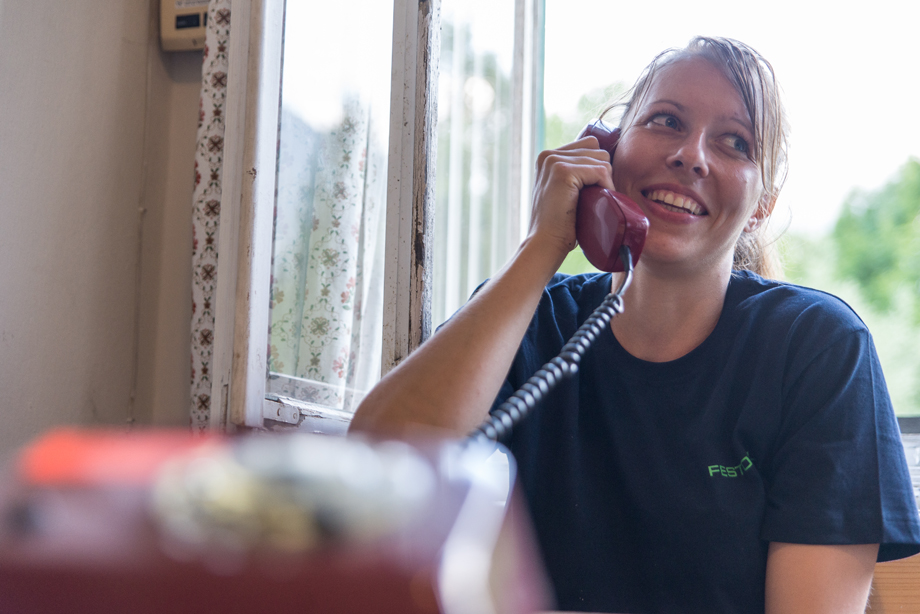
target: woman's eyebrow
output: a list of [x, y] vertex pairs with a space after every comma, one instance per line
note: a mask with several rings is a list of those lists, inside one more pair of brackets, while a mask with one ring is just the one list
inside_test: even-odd
[[[727, 115], [720, 118], [726, 121], [730, 121], [738, 124], [749, 132], [753, 133], [753, 127], [750, 121], [746, 118], [735, 115]], [[686, 107], [682, 104], [674, 100], [663, 98], [651, 101], [648, 105], [665, 104], [669, 104], [681, 111], [685, 111]]]
[[733, 115], [731, 116], [727, 116], [726, 118], [728, 121], [736, 123], [743, 127], [745, 130], [752, 134], [754, 132], [752, 123], [749, 120]]
[[664, 103], [669, 104], [677, 108], [678, 110], [683, 111], [687, 108], [678, 102], [670, 99], [656, 99], [649, 104], [653, 104], [651, 105]]

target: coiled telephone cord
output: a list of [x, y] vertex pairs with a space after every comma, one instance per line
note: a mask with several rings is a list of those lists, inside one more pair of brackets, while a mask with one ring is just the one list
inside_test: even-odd
[[522, 420], [538, 405], [541, 400], [563, 380], [577, 373], [581, 359], [600, 333], [607, 327], [614, 316], [623, 312], [623, 304], [622, 295], [631, 283], [634, 268], [629, 247], [623, 246], [620, 251], [620, 257], [624, 264], [625, 274], [619, 288], [608, 295], [563, 347], [560, 354], [544, 365], [513, 394], [491, 413], [489, 417], [469, 435], [469, 440], [480, 441], [488, 440], [498, 441], [510, 434], [512, 428]]

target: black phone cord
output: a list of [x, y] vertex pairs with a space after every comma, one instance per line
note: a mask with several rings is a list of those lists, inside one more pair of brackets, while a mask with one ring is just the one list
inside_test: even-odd
[[624, 265], [625, 275], [618, 289], [608, 295], [562, 348], [560, 354], [544, 365], [514, 393], [493, 411], [487, 419], [469, 435], [469, 439], [479, 441], [487, 440], [496, 441], [503, 439], [511, 432], [512, 428], [527, 416], [549, 392], [557, 386], [559, 382], [577, 373], [581, 358], [614, 316], [623, 312], [623, 303], [622, 296], [632, 280], [633, 268], [631, 253], [628, 247], [623, 246], [619, 254]]

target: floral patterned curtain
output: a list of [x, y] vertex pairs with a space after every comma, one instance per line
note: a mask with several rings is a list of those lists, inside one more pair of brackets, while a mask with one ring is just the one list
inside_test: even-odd
[[342, 105], [342, 120], [330, 130], [318, 131], [287, 107], [282, 110], [277, 203], [275, 225], [268, 392], [350, 412], [379, 375], [381, 340], [383, 260], [383, 219], [386, 195], [386, 144], [377, 135], [377, 122], [370, 105], [353, 96], [347, 96]]
[[213, 344], [215, 293], [217, 284], [217, 257], [224, 136], [224, 118], [227, 84], [231, 5], [231, 0], [211, 0], [209, 5], [203, 62], [201, 96], [196, 150], [193, 207], [193, 267], [191, 345], [191, 391], [190, 424], [193, 431], [200, 432], [208, 429], [210, 413], [211, 383], [211, 367]]

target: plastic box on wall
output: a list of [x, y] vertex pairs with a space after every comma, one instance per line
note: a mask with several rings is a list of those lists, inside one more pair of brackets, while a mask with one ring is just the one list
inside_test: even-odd
[[209, 0], [160, 0], [160, 34], [161, 46], [164, 51], [174, 51], [199, 50], [204, 48]]

